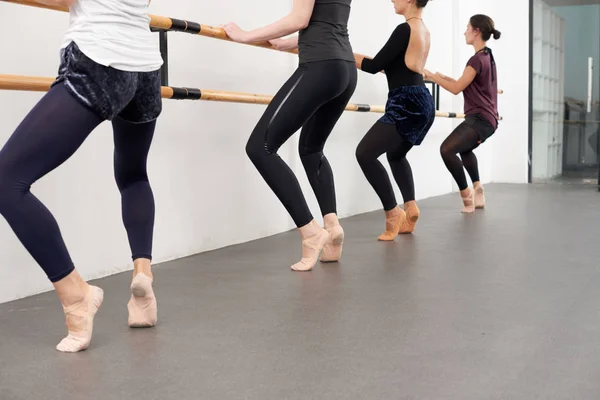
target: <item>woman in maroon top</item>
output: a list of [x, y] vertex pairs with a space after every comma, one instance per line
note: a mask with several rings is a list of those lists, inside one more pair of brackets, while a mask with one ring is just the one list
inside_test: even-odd
[[[441, 145], [441, 154], [445, 164], [459, 186], [464, 205], [462, 212], [471, 213], [477, 208], [484, 208], [485, 204], [484, 190], [480, 182], [477, 160], [473, 150], [495, 133], [498, 125], [497, 96], [497, 70], [492, 52], [485, 43], [492, 37], [497, 40], [502, 35], [495, 27], [492, 18], [480, 14], [472, 16], [465, 33], [466, 42], [474, 47], [475, 55], [470, 58], [461, 78], [458, 81], [438, 73], [425, 72], [425, 78], [434, 82], [455, 95], [464, 92], [464, 111], [466, 115], [465, 121], [459, 125]], [[463, 167], [467, 170], [473, 182], [473, 190], [468, 186]]]

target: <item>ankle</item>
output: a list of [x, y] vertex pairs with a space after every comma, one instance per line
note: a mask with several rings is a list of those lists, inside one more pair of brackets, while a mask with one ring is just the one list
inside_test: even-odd
[[137, 274], [142, 273], [152, 278], [151, 260], [149, 259], [143, 258], [139, 258], [135, 260], [134, 261], [134, 267], [133, 276], [135, 277]]
[[416, 201], [412, 200], [413, 201], [405, 202], [404, 205], [404, 210], [407, 211], [409, 209], [413, 208], [417, 206]]
[[478, 188], [483, 188], [483, 185], [478, 181], [477, 181], [473, 183], [473, 188], [477, 189]]
[[318, 234], [322, 229], [318, 223], [313, 219], [312, 221], [305, 225], [299, 228], [298, 228], [301, 234], [303, 240], [314, 236]]
[[464, 200], [464, 198], [468, 198], [470, 197], [472, 193], [472, 189], [467, 187], [466, 189], [460, 191], [461, 196]]
[[52, 283], [54, 286], [61, 303], [64, 307], [68, 307], [81, 301], [86, 297], [90, 289], [89, 285], [83, 279], [75, 269], [69, 275], [57, 282]]
[[390, 210], [386, 211], [385, 212], [386, 218], [392, 218], [397, 216], [400, 215], [401, 211], [400, 207], [398, 206], [397, 206]]
[[330, 228], [335, 226], [340, 225], [339, 222], [337, 215], [334, 213], [329, 213], [331, 214], [327, 214], [323, 217], [324, 223], [325, 228]]

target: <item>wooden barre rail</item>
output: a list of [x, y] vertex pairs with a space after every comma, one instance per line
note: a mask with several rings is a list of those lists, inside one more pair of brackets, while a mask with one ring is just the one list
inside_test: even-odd
[[[161, 91], [162, 97], [167, 99], [182, 100], [202, 100], [209, 101], [268, 105], [272, 100], [274, 96], [255, 94], [207, 90], [202, 89], [162, 86]], [[45, 92], [49, 90], [51, 85], [55, 79], [51, 78], [12, 75], [0, 75], [0, 90], [24, 91]], [[348, 104], [345, 111], [362, 112], [385, 113], [385, 106], [380, 105], [358, 104]], [[464, 114], [436, 111], [436, 117], [447, 118], [465, 118]]]
[[[232, 41], [223, 29], [185, 20], [176, 19], [168, 17], [158, 16], [149, 14], [150, 24], [152, 28], [178, 32], [184, 32], [227, 41]], [[69, 12], [68, 7], [53, 6], [42, 4], [32, 0], [0, 0], [0, 1], [10, 3], [65, 12]], [[268, 41], [261, 43], [249, 43], [249, 45], [276, 50]], [[298, 54], [298, 49], [292, 50], [277, 50], [280, 51], [294, 54]], [[355, 52], [355, 58], [364, 56]], [[498, 94], [503, 94], [503, 90], [498, 90]]]

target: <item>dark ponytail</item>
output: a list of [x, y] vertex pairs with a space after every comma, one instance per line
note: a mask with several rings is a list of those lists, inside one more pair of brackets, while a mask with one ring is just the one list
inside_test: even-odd
[[[497, 41], [501, 36], [501, 32], [495, 29], [495, 25], [493, 20], [489, 17], [482, 14], [478, 14], [471, 17], [470, 22], [472, 29], [476, 29], [480, 31], [482, 39], [487, 42], [492, 36]], [[492, 78], [492, 82], [495, 81], [495, 75], [494, 71], [495, 65], [495, 60], [492, 51], [489, 47], [485, 47], [483, 50], [484, 53], [489, 55], [492, 69], [491, 70]]]
[[501, 32], [495, 29], [495, 25], [493, 20], [489, 17], [482, 14], [478, 14], [471, 17], [470, 22], [471, 27], [480, 31], [483, 40], [488, 41], [492, 37], [496, 40], [500, 39], [501, 35]]
[[416, 4], [418, 8], [423, 8], [427, 5], [429, 0], [416, 0]]

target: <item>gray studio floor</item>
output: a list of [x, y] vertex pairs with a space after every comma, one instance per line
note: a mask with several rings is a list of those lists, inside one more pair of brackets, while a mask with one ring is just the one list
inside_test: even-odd
[[347, 236], [343, 261], [340, 265], [318, 265], [313, 273], [291, 273], [287, 267], [297, 259], [299, 238], [291, 232], [157, 266], [155, 272], [160, 324], [154, 329], [130, 330], [126, 325], [129, 272], [97, 281], [107, 295], [97, 319], [94, 339], [89, 351], [69, 356], [53, 350], [64, 333], [62, 312], [53, 292], [0, 306], [0, 399], [103, 399], [413, 399], [417, 400], [556, 399], [600, 399], [600, 195], [592, 185], [489, 185], [487, 210], [471, 216], [461, 216], [456, 195], [421, 201], [422, 218], [416, 233], [385, 244], [374, 240], [384, 227], [379, 212], [344, 220]]

